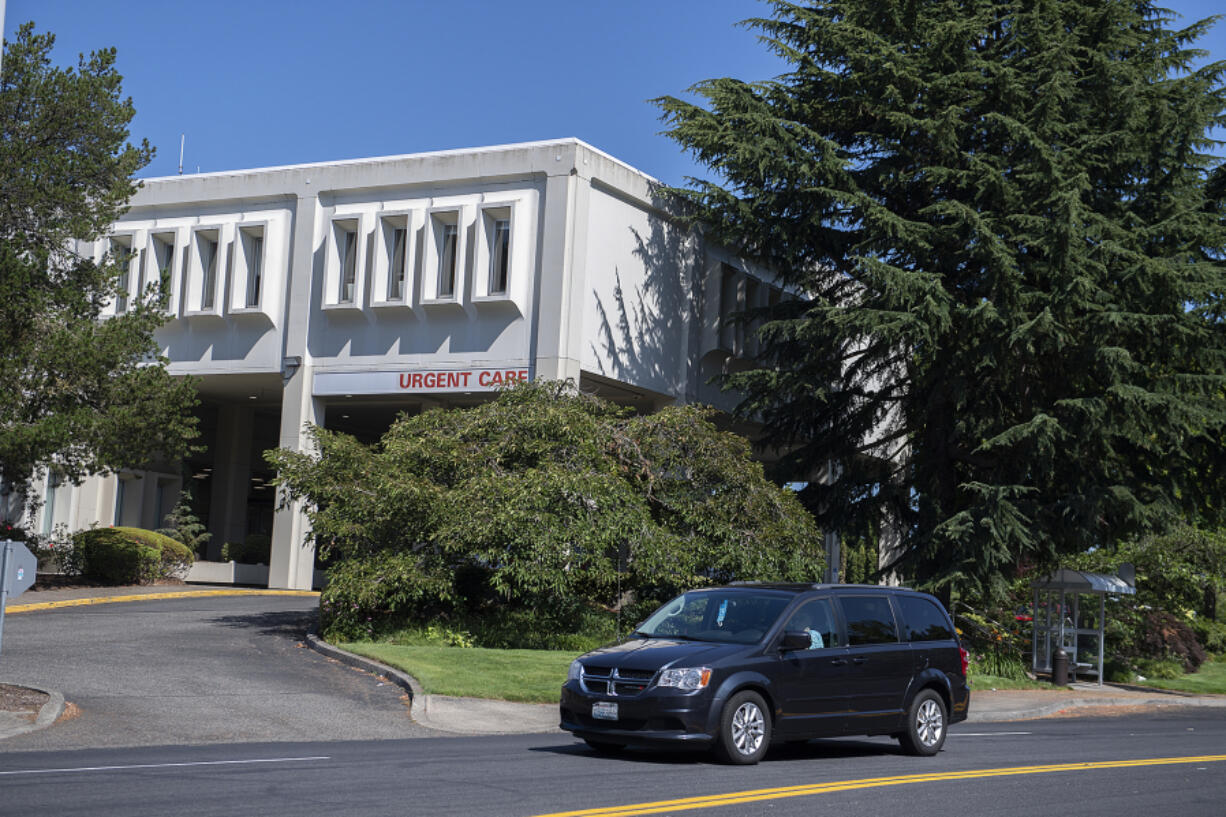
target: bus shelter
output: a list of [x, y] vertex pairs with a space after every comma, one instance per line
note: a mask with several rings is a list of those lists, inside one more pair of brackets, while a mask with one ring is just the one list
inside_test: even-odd
[[1034, 672], [1051, 672], [1053, 652], [1060, 646], [1068, 653], [1069, 681], [1075, 680], [1078, 672], [1097, 675], [1098, 685], [1104, 684], [1104, 643], [1107, 596], [1135, 595], [1135, 575], [1131, 565], [1122, 565], [1116, 576], [1062, 568], [1035, 581], [1032, 586], [1034, 592], [1032, 654], [1032, 668]]

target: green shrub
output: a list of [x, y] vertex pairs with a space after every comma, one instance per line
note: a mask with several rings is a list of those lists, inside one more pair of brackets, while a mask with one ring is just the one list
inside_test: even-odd
[[1197, 617], [1191, 624], [1196, 636], [1207, 652], [1219, 656], [1226, 654], [1226, 623]]
[[264, 534], [249, 534], [242, 543], [227, 542], [222, 546], [221, 557], [222, 561], [233, 561], [245, 564], [270, 564], [271, 538]]
[[408, 621], [432, 621], [452, 611], [454, 607], [451, 577], [422, 560], [417, 553], [378, 552], [361, 559], [346, 559], [328, 569], [328, 585], [320, 596], [321, 628], [329, 640], [343, 641], [369, 638], [391, 626], [399, 626]]
[[267, 453], [285, 497], [305, 502], [317, 554], [330, 560], [328, 589], [320, 602], [328, 636], [352, 637], [435, 624], [471, 632], [482, 646], [566, 646], [593, 637], [576, 623], [590, 607], [611, 617], [610, 636], [617, 628], [617, 612], [642, 599], [665, 599], [690, 588], [736, 580], [815, 581], [824, 573], [822, 536], [795, 495], [768, 480], [745, 440], [715, 427], [709, 408], [675, 406], [645, 417], [579, 392], [573, 384], [522, 384], [473, 409], [428, 411], [399, 419], [376, 445], [365, 445], [347, 434], [312, 428], [317, 454], [276, 449]]
[[192, 560], [192, 554], [184, 545], [162, 534], [137, 528], [112, 527], [91, 529], [78, 532], [73, 537], [73, 546], [65, 561], [65, 569], [70, 573], [105, 584], [142, 584], [181, 575]]
[[1171, 680], [1180, 678], [1184, 673], [1184, 665], [1182, 661], [1176, 658], [1169, 658], [1165, 659], [1137, 659], [1137, 674], [1148, 679], [1162, 679]]

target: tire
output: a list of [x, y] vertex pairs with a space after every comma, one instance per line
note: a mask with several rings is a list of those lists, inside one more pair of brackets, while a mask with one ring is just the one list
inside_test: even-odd
[[584, 739], [584, 742], [592, 749], [598, 753], [603, 754], [615, 754], [623, 750], [626, 744], [612, 742]]
[[945, 741], [948, 724], [946, 708], [942, 698], [937, 692], [931, 689], [924, 689], [917, 694], [908, 710], [905, 728], [898, 738], [903, 750], [908, 754], [916, 756], [934, 756], [940, 751]]
[[764, 757], [770, 745], [771, 733], [771, 717], [764, 700], [759, 694], [747, 690], [734, 694], [725, 705], [721, 714], [718, 740], [716, 748], [718, 756], [726, 762], [737, 765], [756, 764]]

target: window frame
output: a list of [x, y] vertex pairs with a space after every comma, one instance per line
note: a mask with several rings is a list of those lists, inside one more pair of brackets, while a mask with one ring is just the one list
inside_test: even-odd
[[[418, 264], [420, 252], [421, 210], [402, 209], [378, 212], [376, 219], [372, 273], [371, 302], [374, 308], [404, 308], [413, 307], [418, 279]], [[396, 230], [405, 230], [405, 244], [403, 250], [403, 278], [399, 294], [393, 298], [391, 291], [395, 262], [394, 253], [394, 238]]]
[[[268, 273], [271, 238], [271, 225], [267, 220], [237, 222], [234, 227], [234, 258], [229, 312], [233, 314], [263, 314], [267, 298]], [[255, 303], [251, 303], [252, 278], [251, 273], [252, 254], [251, 245], [255, 240], [259, 240], [258, 271], [258, 280]]]
[[[223, 302], [224, 285], [227, 271], [227, 225], [222, 223], [194, 225], [189, 233], [186, 284], [184, 298], [184, 315], [189, 317], [196, 316], [220, 316]], [[201, 240], [213, 243], [212, 269], [212, 281], [208, 280], [209, 271], [205, 265], [201, 250]], [[206, 303], [205, 295], [211, 295], [210, 303]]]
[[[327, 222], [325, 279], [322, 295], [324, 310], [360, 310], [364, 307], [366, 294], [366, 268], [368, 263], [366, 250], [370, 231], [365, 215], [360, 212], [335, 213]], [[342, 235], [353, 233], [353, 291], [351, 299], [341, 300], [344, 293], [346, 258], [343, 254]]]
[[168, 247], [170, 252], [169, 265], [165, 278], [165, 293], [166, 302], [165, 311], [170, 315], [177, 315], [179, 311], [179, 299], [181, 288], [181, 277], [184, 273], [185, 267], [184, 259], [186, 255], [179, 228], [153, 228], [148, 230], [144, 281], [157, 280], [160, 284], [163, 279], [159, 247]]
[[[462, 305], [465, 299], [468, 267], [468, 236], [470, 225], [469, 209], [461, 205], [431, 207], [425, 215], [425, 234], [426, 244], [423, 256], [421, 280], [422, 289], [420, 303], [425, 306], [449, 306]], [[442, 285], [442, 268], [445, 258], [444, 245], [448, 226], [455, 230], [454, 264], [450, 292], [444, 292]]]

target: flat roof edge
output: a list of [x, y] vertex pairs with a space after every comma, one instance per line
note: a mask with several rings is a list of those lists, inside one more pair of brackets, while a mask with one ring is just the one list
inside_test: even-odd
[[619, 165], [653, 183], [658, 183], [657, 179], [619, 159], [575, 137], [464, 148], [457, 148], [411, 153], [250, 168], [138, 178], [139, 182], [158, 182], [216, 177], [245, 176], [290, 171], [374, 164], [470, 154], [494, 153], [559, 146], [572, 146], [579, 147]]

